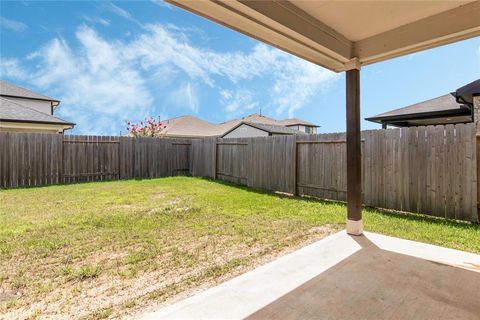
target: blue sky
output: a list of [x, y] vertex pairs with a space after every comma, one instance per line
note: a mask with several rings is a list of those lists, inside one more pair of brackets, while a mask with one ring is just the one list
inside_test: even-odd
[[[191, 114], [213, 122], [220, 122], [260, 111], [275, 118], [299, 117], [319, 124], [322, 132], [345, 131], [345, 93], [344, 74], [336, 74], [209, 21], [159, 1], [131, 2], [9, 2], [1, 1], [0, 6], [0, 77], [4, 79], [63, 101], [56, 115], [77, 123], [75, 134], [117, 134], [125, 129], [124, 120], [138, 121], [148, 116], [159, 116], [164, 119], [186, 114]], [[431, 98], [444, 94], [480, 77], [480, 39], [476, 38], [369, 66], [362, 68], [361, 88], [362, 118]], [[378, 126], [363, 120], [362, 129], [378, 128]]]

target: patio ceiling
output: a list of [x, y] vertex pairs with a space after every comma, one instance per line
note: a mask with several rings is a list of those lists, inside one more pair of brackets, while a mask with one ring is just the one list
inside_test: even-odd
[[166, 0], [169, 2], [262, 41], [329, 69], [338, 72], [426, 49], [466, 39], [480, 35], [480, 1], [310, 1], [300, 1], [296, 0], [286, 1], [230, 1], [200, 0], [196, 1]]

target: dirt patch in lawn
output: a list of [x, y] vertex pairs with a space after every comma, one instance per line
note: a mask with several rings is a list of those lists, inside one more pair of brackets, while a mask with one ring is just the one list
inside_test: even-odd
[[[47, 261], [45, 267], [38, 265], [35, 272], [27, 272], [17, 276], [24, 277], [24, 281], [49, 273], [53, 276], [48, 279], [35, 290], [17, 281], [18, 291], [6, 291], [2, 296], [3, 304], [0, 310], [4, 319], [17, 319], [30, 317], [44, 319], [53, 317], [64, 318], [76, 317], [86, 319], [114, 318], [144, 312], [146, 308], [157, 308], [160, 303], [171, 303], [236, 276], [312, 242], [320, 239], [338, 230], [340, 226], [334, 225], [310, 228], [303, 235], [289, 236], [284, 239], [290, 244], [279, 248], [261, 245], [248, 246], [243, 243], [232, 244], [232, 240], [227, 237], [223, 240], [213, 237], [204, 237], [178, 250], [172, 250], [156, 255], [131, 248], [122, 252], [98, 252], [88, 256], [83, 260], [73, 260], [67, 265], [53, 269], [56, 264], [53, 260]], [[142, 260], [151, 267], [146, 269], [138, 266]], [[185, 263], [184, 259], [192, 259], [192, 263]]]

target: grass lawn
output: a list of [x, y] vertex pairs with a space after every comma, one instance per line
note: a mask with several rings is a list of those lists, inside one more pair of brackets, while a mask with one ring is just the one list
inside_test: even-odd
[[[0, 313], [0, 318], [77, 318], [92, 319], [111, 318], [133, 313], [171, 298], [182, 297], [201, 287], [208, 287], [246, 271], [277, 256], [344, 228], [346, 208], [343, 204], [275, 195], [196, 178], [175, 177], [159, 179], [122, 181], [8, 190], [0, 190]], [[480, 226], [471, 224], [451, 222], [421, 216], [386, 213], [371, 209], [364, 209], [364, 220], [366, 230], [473, 252], [480, 252]]]

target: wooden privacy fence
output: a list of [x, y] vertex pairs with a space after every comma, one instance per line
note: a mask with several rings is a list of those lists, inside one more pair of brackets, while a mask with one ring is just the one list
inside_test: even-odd
[[[477, 199], [477, 151], [474, 124], [459, 124], [456, 125], [416, 127], [388, 130], [374, 130], [362, 132], [363, 184], [362, 188], [363, 192], [364, 204], [375, 207], [421, 213], [440, 217], [479, 222]], [[192, 142], [191, 175], [209, 177], [257, 188], [342, 201], [346, 199], [346, 138], [345, 133], [300, 136], [282, 136], [236, 139], [207, 139]]]
[[[190, 174], [196, 176], [218, 179], [256, 188], [336, 200], [346, 200], [346, 148], [345, 133], [297, 136], [281, 136], [235, 139], [173, 139], [50, 135], [0, 132], [0, 187], [34, 186], [51, 184], [136, 178], [148, 178]], [[374, 130], [362, 132], [363, 194], [364, 203], [369, 206], [420, 213], [447, 218], [478, 222], [477, 158], [480, 150], [480, 139], [476, 140], [474, 123], [453, 125], [404, 128], [389, 130]]]
[[126, 137], [89, 136], [0, 132], [0, 187], [40, 186], [54, 184], [136, 178], [149, 178], [189, 174], [189, 167], [190, 141], [179, 139], [133, 138]]

